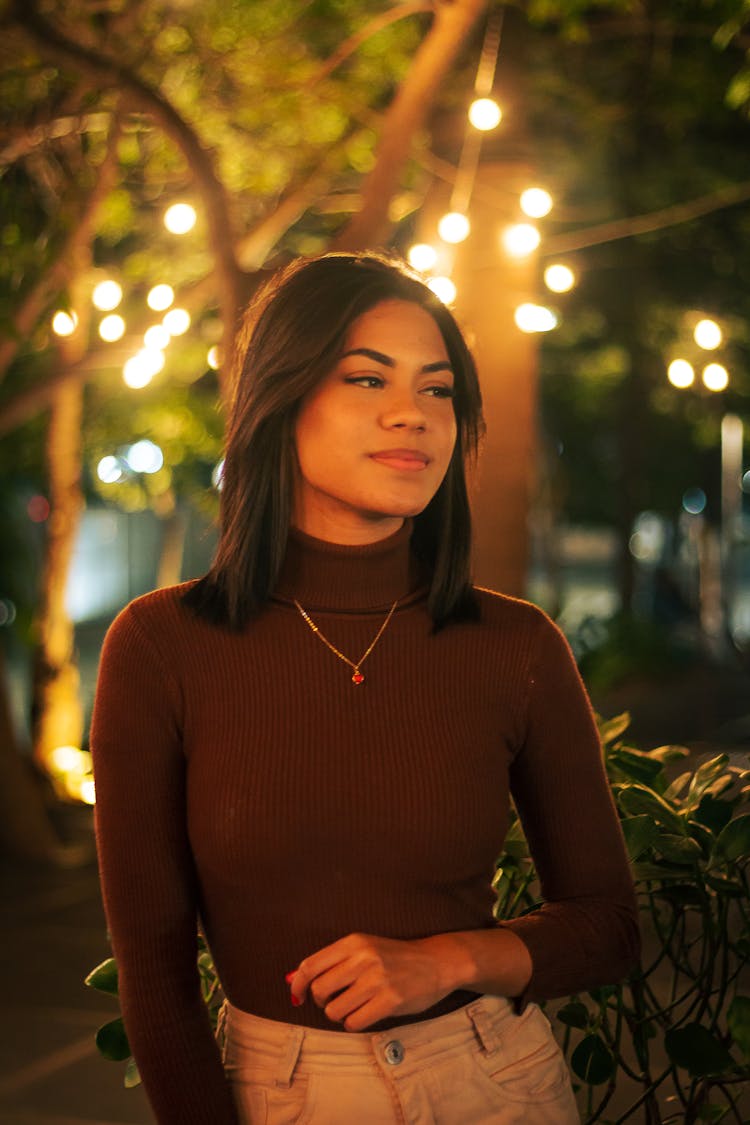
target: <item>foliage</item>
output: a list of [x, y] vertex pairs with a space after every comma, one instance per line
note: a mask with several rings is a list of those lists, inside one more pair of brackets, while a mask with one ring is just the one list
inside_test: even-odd
[[[750, 996], [740, 993], [740, 970], [750, 955], [750, 890], [747, 872], [750, 849], [749, 772], [730, 766], [724, 753], [670, 780], [667, 769], [687, 756], [687, 749], [669, 745], [643, 753], [622, 741], [630, 718], [625, 714], [599, 724], [605, 763], [632, 864], [643, 917], [645, 961], [625, 982], [570, 997], [555, 1013], [563, 1029], [563, 1046], [585, 1107], [586, 1123], [605, 1122], [604, 1114], [619, 1082], [635, 1086], [633, 1105], [616, 1120], [639, 1120], [645, 1104], [652, 1125], [692, 1121], [719, 1121], [733, 1108], [750, 1078]], [[506, 919], [538, 908], [536, 875], [520, 822], [514, 811], [493, 883], [497, 898], [496, 917]], [[138, 1081], [121, 1017], [100, 1027], [96, 1044], [105, 1058], [126, 1062], [126, 1086]], [[214, 1029], [222, 997], [209, 951], [201, 938], [198, 963], [202, 991]], [[91, 972], [85, 983], [108, 994], [117, 995], [116, 963], [111, 957]], [[667, 1094], [678, 1096], [679, 1112], [661, 1115]]]
[[[742, 993], [741, 971], [750, 953], [750, 890], [747, 867], [750, 856], [749, 772], [730, 765], [725, 753], [672, 777], [673, 767], [689, 754], [684, 747], [666, 746], [643, 753], [622, 740], [630, 720], [626, 714], [600, 724], [600, 729], [607, 771], [633, 867], [643, 920], [644, 960], [626, 982], [569, 998], [555, 1014], [564, 1029], [563, 1043], [589, 1122], [610, 1120], [604, 1115], [616, 1089], [632, 1092], [633, 1102], [626, 1111], [618, 1106], [617, 1122], [648, 1120], [651, 1124], [739, 1119], [738, 1101], [750, 1081], [750, 996]], [[513, 820], [495, 878], [498, 917], [506, 918], [538, 907], [535, 873], [519, 820]]]

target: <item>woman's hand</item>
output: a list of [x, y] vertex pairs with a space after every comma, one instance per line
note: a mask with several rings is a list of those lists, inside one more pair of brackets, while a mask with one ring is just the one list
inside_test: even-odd
[[302, 1004], [310, 996], [331, 1021], [342, 1023], [346, 1031], [361, 1031], [386, 1018], [419, 1013], [432, 1006], [471, 976], [471, 967], [467, 964], [468, 953], [458, 935], [445, 934], [410, 941], [396, 940], [355, 933], [336, 941], [303, 960], [296, 971], [287, 978], [294, 1002]]

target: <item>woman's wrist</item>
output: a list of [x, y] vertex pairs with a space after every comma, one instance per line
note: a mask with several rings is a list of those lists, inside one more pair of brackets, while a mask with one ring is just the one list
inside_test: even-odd
[[441, 934], [423, 940], [435, 959], [441, 989], [445, 987], [445, 993], [462, 990], [512, 997], [520, 995], [527, 986], [532, 976], [533, 966], [530, 953], [523, 940], [507, 928], [497, 928]]

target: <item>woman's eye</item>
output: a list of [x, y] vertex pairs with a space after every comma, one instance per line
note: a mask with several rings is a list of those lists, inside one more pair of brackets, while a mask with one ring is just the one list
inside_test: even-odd
[[377, 388], [385, 385], [383, 380], [380, 376], [366, 374], [368, 375], [355, 375], [345, 377], [344, 382], [348, 384], [362, 386], [370, 388]]
[[452, 399], [454, 396], [454, 389], [452, 386], [444, 385], [436, 385], [425, 388], [425, 393], [433, 397]]

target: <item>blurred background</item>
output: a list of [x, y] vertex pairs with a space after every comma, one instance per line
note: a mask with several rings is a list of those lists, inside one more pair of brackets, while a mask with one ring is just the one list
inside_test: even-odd
[[73, 0], [20, 0], [0, 6], [0, 882], [7, 952], [0, 1080], [0, 1125], [136, 1124], [150, 1120], [141, 1091], [124, 1091], [118, 1069], [97, 1059], [91, 1033], [113, 1005], [82, 987], [84, 974], [108, 954], [92, 845], [93, 782], [86, 741], [100, 645], [110, 620], [133, 596], [204, 572], [211, 558], [220, 485], [223, 419], [232, 394], [232, 351], [238, 314], [269, 273], [296, 255], [381, 245], [402, 253], [456, 312], [477, 356], [489, 428], [474, 485], [477, 579], [484, 585], [539, 602], [565, 629], [599, 712], [630, 711], [636, 744], [685, 743], [698, 760], [719, 748], [746, 764], [750, 738], [750, 477], [745, 438], [750, 412], [750, 16], [743, 0], [649, 2], [525, 0], [505, 5], [478, 0], [385, 3], [381, 0]]

